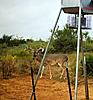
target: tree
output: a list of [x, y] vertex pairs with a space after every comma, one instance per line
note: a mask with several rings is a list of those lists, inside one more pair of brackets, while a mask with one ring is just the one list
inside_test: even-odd
[[12, 35], [10, 36], [4, 34], [2, 39], [4, 44], [5, 42], [7, 45], [7, 47], [10, 43], [12, 38]]
[[56, 31], [53, 39], [53, 43], [52, 43], [55, 50], [55, 52], [64, 52], [64, 53], [76, 50], [76, 42], [77, 38], [76, 31], [72, 29], [71, 29], [66, 25], [63, 30], [58, 30]]

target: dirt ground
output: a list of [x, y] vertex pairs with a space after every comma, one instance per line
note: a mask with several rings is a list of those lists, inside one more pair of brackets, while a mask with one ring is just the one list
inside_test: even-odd
[[[32, 90], [31, 81], [31, 77], [29, 76], [22, 76], [14, 78], [8, 80], [0, 79], [0, 100], [29, 100], [30, 98], [30, 97]], [[44, 76], [43, 77], [43, 78], [38, 81], [36, 88], [36, 99], [39, 100], [70, 100], [69, 98], [69, 94], [68, 89], [67, 80], [62, 82], [52, 79], [50, 80], [48, 76], [46, 75]], [[85, 99], [84, 92], [84, 83], [81, 83], [78, 88], [78, 100], [85, 100], [84, 97]], [[89, 82], [89, 90], [90, 100], [93, 100], [93, 79], [90, 79]], [[72, 85], [72, 95], [74, 99], [74, 88]]]

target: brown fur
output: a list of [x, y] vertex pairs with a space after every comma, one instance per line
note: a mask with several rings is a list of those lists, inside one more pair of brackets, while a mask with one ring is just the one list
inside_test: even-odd
[[[50, 54], [46, 56], [44, 63], [44, 65], [48, 67], [50, 75], [50, 80], [52, 77], [51, 65], [59, 64], [57, 65], [60, 66], [62, 70], [60, 78], [62, 78], [63, 75], [65, 71], [65, 67], [64, 63], [68, 61], [68, 59], [67, 55], [63, 54], [65, 55], [59, 54]], [[39, 55], [38, 54], [35, 58], [35, 61], [36, 65], [38, 68], [38, 70], [42, 59], [42, 56], [41, 59]], [[41, 70], [41, 78], [43, 73]]]

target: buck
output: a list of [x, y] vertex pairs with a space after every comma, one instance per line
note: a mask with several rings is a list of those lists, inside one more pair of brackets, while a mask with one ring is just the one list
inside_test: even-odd
[[[40, 77], [41, 79], [44, 71], [45, 66], [47, 66], [49, 70], [50, 80], [52, 77], [52, 75], [51, 66], [56, 64], [60, 67], [62, 71], [61, 72], [60, 78], [62, 78], [65, 71], [66, 66], [64, 65], [66, 61], [67, 63], [68, 59], [67, 55], [63, 54], [65, 55], [55, 54], [50, 54], [46, 56], [44, 63], [42, 67], [42, 69]], [[39, 67], [44, 53], [44, 49], [42, 48], [41, 48], [37, 50], [34, 55], [34, 58], [36, 66]]]

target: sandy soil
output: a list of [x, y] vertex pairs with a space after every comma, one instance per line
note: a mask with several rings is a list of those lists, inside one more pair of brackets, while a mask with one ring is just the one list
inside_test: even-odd
[[[20, 76], [22, 77], [18, 77], [7, 80], [0, 79], [0, 100], [29, 100], [32, 90], [31, 81], [31, 77], [29, 76]], [[37, 100], [71, 100], [69, 99], [69, 95], [67, 81], [68, 80], [61, 82], [53, 79], [51, 81], [48, 76], [45, 75], [43, 78], [38, 81], [36, 88], [36, 96]], [[78, 89], [78, 100], [85, 100], [84, 97], [85, 99], [84, 92], [84, 83], [80, 83]], [[93, 100], [93, 79], [90, 79], [89, 82], [89, 90], [90, 100]], [[72, 95], [74, 99], [74, 88], [72, 85]]]

